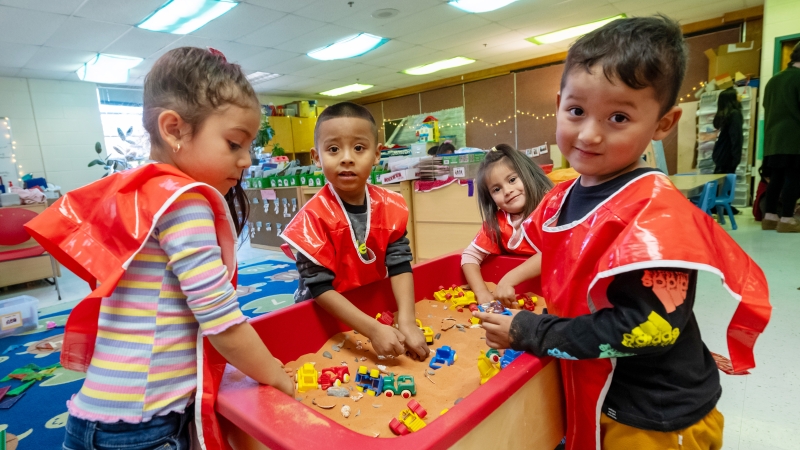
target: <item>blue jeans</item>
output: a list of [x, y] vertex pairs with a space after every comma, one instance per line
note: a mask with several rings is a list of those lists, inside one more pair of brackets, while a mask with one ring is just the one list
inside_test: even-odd
[[189, 450], [191, 443], [191, 438], [189, 434], [189, 423], [194, 418], [193, 407], [191, 406], [183, 413], [174, 412], [164, 416], [157, 416], [147, 422], [136, 424], [118, 422], [111, 424], [80, 419], [70, 415], [67, 422], [65, 439], [63, 445], [63, 450]]

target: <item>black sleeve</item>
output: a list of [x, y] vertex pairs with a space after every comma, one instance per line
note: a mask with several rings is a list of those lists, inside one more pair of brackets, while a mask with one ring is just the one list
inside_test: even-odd
[[697, 272], [672, 268], [632, 271], [615, 276], [607, 289], [607, 297], [613, 306], [594, 313], [570, 319], [543, 314], [538, 315], [525, 311], [516, 314], [512, 322], [510, 333], [512, 348], [529, 352], [539, 356], [551, 356], [568, 359], [582, 359], [629, 356], [660, 353], [669, 350], [692, 315]]
[[736, 113], [731, 115], [730, 125], [728, 129], [731, 145], [731, 159], [732, 157], [731, 166], [738, 166], [741, 161], [743, 146], [743, 117], [741, 113]]
[[333, 282], [335, 275], [332, 271], [324, 267], [317, 265], [299, 251], [296, 256], [296, 263], [299, 274], [305, 285], [309, 290], [312, 298], [316, 298], [323, 293], [329, 290], [333, 290]]
[[385, 264], [387, 268], [389, 277], [393, 277], [404, 273], [408, 273], [412, 272], [411, 261], [413, 257], [410, 247], [410, 242], [407, 237], [407, 232], [404, 232], [403, 236], [388, 245], [385, 258]]

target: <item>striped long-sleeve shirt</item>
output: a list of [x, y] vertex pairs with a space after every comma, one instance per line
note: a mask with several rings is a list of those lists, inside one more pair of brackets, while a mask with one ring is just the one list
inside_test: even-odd
[[179, 197], [160, 218], [142, 250], [134, 259], [111, 296], [102, 300], [95, 351], [82, 388], [68, 403], [69, 413], [81, 419], [110, 423], [121, 421], [132, 423], [145, 422], [156, 416], [185, 411], [197, 387], [196, 346], [199, 328], [204, 335], [215, 334], [244, 321], [228, 272], [221, 259], [221, 251], [217, 242], [211, 206], [201, 194], [190, 191]]

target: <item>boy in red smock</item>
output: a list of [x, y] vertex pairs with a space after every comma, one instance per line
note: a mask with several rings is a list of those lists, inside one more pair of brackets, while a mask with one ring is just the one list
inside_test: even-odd
[[715, 359], [703, 343], [693, 310], [698, 271], [703, 270], [720, 276], [726, 289], [740, 303], [727, 330], [732, 372], [743, 373], [754, 366], [753, 344], [765, 327], [771, 311], [766, 280], [762, 271], [713, 219], [686, 200], [663, 173], [643, 166], [641, 156], [651, 140], [662, 140], [674, 129], [682, 113], [675, 103], [684, 76], [687, 53], [680, 26], [664, 16], [616, 20], [576, 41], [568, 53], [557, 101], [557, 142], [563, 154], [580, 175], [577, 180], [556, 185], [524, 225], [534, 244], [541, 249], [541, 265], [534, 257], [509, 273], [499, 282], [494, 295], [504, 301], [514, 299], [513, 285], [539, 274], [550, 314], [535, 315], [524, 310], [512, 317], [478, 314], [483, 321], [489, 346], [514, 349], [560, 358], [566, 402], [567, 449], [721, 449], [723, 416], [714, 408], [722, 393]]
[[[323, 170], [327, 183], [299, 212], [287, 226], [281, 237], [298, 251], [297, 266], [301, 278], [295, 297], [296, 302], [314, 298], [324, 309], [368, 338], [379, 357], [394, 357], [409, 352], [413, 357], [424, 359], [429, 353], [422, 331], [415, 325], [414, 292], [411, 265], [412, 255], [406, 233], [408, 211], [402, 195], [366, 183], [373, 166], [380, 161], [380, 151], [377, 147], [377, 126], [370, 112], [362, 106], [346, 102], [327, 107], [319, 117], [315, 130], [315, 147], [311, 151], [315, 164]], [[358, 309], [342, 293], [387, 277], [391, 279], [392, 289], [397, 302], [397, 328], [382, 324]]]

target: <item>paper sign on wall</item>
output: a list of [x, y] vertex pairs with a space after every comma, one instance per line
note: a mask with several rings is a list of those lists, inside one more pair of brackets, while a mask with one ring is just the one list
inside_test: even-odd
[[263, 200], [274, 200], [277, 198], [276, 195], [276, 191], [272, 189], [267, 189], [269, 190], [261, 190], [261, 196]]

